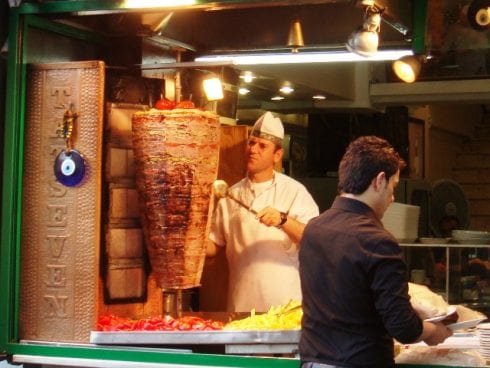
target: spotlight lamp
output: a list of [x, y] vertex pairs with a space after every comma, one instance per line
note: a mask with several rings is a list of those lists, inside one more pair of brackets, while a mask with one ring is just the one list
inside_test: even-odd
[[416, 81], [420, 73], [422, 64], [422, 63], [427, 61], [427, 57], [423, 55], [407, 55], [393, 62], [392, 68], [397, 77], [404, 82], [408, 83], [412, 83]]
[[212, 76], [203, 80], [203, 88], [205, 92], [206, 98], [210, 101], [215, 101], [220, 100], [224, 98], [223, 92], [223, 88], [221, 80], [216, 76]]
[[471, 27], [478, 31], [485, 31], [490, 29], [490, 0], [473, 0], [468, 7], [467, 14], [468, 21]]
[[301, 23], [300, 23], [299, 19], [296, 19], [291, 22], [288, 38], [288, 42], [287, 46], [291, 48], [293, 53], [297, 53], [299, 48], [303, 47], [305, 46], [303, 38]]
[[384, 10], [379, 8], [375, 5], [369, 5], [365, 7], [364, 22], [360, 27], [349, 36], [346, 46], [349, 51], [365, 57], [373, 56], [378, 50], [381, 15]]

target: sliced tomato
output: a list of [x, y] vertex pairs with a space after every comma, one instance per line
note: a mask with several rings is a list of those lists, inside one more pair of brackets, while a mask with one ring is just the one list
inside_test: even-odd
[[156, 101], [155, 106], [156, 109], [163, 110], [171, 110], [175, 108], [176, 104], [176, 103], [165, 98], [164, 98]]
[[100, 331], [190, 331], [194, 330], [198, 331], [209, 330], [218, 330], [222, 329], [224, 324], [222, 322], [204, 319], [196, 316], [185, 316], [178, 318], [174, 318], [168, 315], [151, 317], [134, 320], [130, 318], [123, 317], [119, 317], [112, 315], [98, 317], [97, 328]]
[[224, 325], [224, 323], [219, 321], [209, 321], [208, 326], [213, 330], [219, 330], [223, 329]]
[[195, 106], [193, 102], [189, 100], [185, 100], [178, 102], [175, 107], [175, 108], [186, 109], [191, 109], [195, 108]]

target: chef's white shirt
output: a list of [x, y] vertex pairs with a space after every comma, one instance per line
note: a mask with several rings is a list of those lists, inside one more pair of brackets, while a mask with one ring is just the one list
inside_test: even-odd
[[[219, 201], [210, 229], [210, 239], [219, 246], [225, 246], [229, 269], [228, 311], [248, 312], [253, 308], [259, 312], [266, 312], [272, 306], [284, 305], [291, 300], [301, 300], [301, 292], [298, 268], [298, 245], [293, 243], [283, 230], [261, 224], [255, 215], [229, 198], [224, 198]], [[246, 177], [229, 189], [230, 194], [257, 211], [269, 206], [287, 214], [303, 224], [319, 214], [318, 206], [304, 186], [297, 181], [283, 174], [276, 172], [272, 180], [265, 183], [253, 183]]]

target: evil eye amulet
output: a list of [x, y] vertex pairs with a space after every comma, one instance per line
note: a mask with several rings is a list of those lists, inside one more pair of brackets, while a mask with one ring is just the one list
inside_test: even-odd
[[77, 151], [73, 149], [69, 150], [71, 151], [62, 150], [58, 155], [55, 160], [54, 165], [54, 172], [57, 179], [63, 185], [72, 187], [78, 185], [82, 180], [84, 176], [85, 172], [85, 161], [81, 154]]

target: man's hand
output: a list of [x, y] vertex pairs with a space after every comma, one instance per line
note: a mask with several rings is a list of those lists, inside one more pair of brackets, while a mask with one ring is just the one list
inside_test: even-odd
[[293, 243], [299, 244], [304, 230], [305, 224], [301, 223], [295, 219], [291, 217], [287, 216], [285, 222], [282, 221], [283, 219], [280, 211], [271, 207], [266, 207], [257, 213], [256, 218], [263, 224], [270, 227], [280, 227], [280, 229], [286, 233]]
[[214, 242], [209, 239], [207, 239], [205, 240], [206, 248], [206, 257], [215, 257], [222, 247], [217, 246]]
[[260, 211], [256, 214], [256, 218], [263, 224], [267, 226], [272, 226], [276, 227], [280, 226], [282, 220], [281, 216], [281, 212], [274, 208], [270, 207], [266, 207]]
[[454, 333], [441, 322], [435, 323], [424, 321], [423, 323], [424, 327], [421, 339], [423, 341], [428, 345], [437, 345], [445, 341], [449, 337]]

